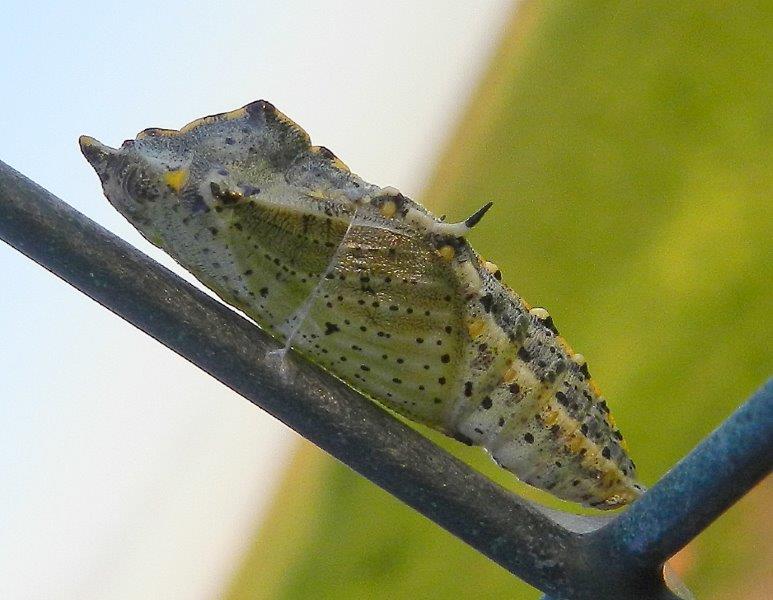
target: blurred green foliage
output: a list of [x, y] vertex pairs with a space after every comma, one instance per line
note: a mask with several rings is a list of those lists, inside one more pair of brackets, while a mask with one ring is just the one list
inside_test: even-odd
[[[643, 482], [652, 484], [768, 377], [771, 363], [771, 210], [773, 139], [773, 9], [767, 2], [695, 2], [532, 2], [521, 6], [507, 32], [501, 48], [438, 167], [424, 203], [435, 212], [461, 218], [492, 198], [496, 205], [470, 238], [475, 248], [502, 268], [506, 282], [533, 305], [548, 306], [563, 335], [586, 356], [628, 440]], [[228, 598], [537, 598], [539, 594], [390, 496], [318, 451], [304, 447], [273, 510], [230, 588]], [[765, 572], [766, 555], [758, 549], [768, 535], [770, 487], [762, 487], [698, 538], [682, 561], [686, 580], [700, 598], [745, 596], [740, 591]], [[428, 435], [505, 486], [554, 506], [578, 510], [519, 484], [477, 452], [426, 431]]]

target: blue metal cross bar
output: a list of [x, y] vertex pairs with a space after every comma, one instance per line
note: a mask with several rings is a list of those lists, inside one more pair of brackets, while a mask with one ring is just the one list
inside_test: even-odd
[[556, 598], [575, 600], [671, 600], [678, 597], [663, 584], [662, 563], [770, 471], [773, 458], [773, 386], [770, 382], [620, 517], [577, 517], [550, 510], [504, 490], [308, 361], [290, 359], [291, 376], [280, 375], [265, 355], [278, 346], [274, 340], [234, 311], [173, 274], [0, 161], [0, 238], [101, 304], [180, 354], [354, 469], [527, 582]]
[[624, 513], [607, 525], [588, 536], [589, 545], [600, 553], [605, 549], [623, 568], [635, 568], [662, 562], [679, 550], [769, 473], [773, 467], [773, 379], [771, 379]]

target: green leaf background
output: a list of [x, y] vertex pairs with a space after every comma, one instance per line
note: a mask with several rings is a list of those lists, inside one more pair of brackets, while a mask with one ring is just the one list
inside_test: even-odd
[[[773, 4], [766, 2], [552, 2], [526, 2], [515, 12], [500, 47], [437, 166], [423, 203], [436, 213], [461, 219], [490, 199], [496, 206], [469, 238], [478, 251], [501, 267], [506, 282], [533, 305], [548, 307], [563, 335], [586, 357], [629, 443], [643, 482], [651, 485], [770, 375], [772, 240]], [[224, 597], [234, 600], [258, 599], [539, 598], [538, 592], [307, 443], [298, 452], [266, 520], [260, 526]], [[766, 481], [673, 559], [676, 567], [699, 598], [764, 598], [773, 583], [769, 568], [773, 488]], [[579, 510], [522, 485], [481, 454], [422, 428], [423, 432], [504, 486], [557, 508]]]

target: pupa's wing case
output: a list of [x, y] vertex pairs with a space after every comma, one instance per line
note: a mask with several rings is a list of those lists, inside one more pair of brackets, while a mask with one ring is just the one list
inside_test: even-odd
[[353, 174], [328, 149], [312, 146], [306, 133], [266, 101], [258, 101], [236, 111], [194, 121], [180, 130], [149, 129], [115, 151], [90, 138], [81, 138], [82, 150], [102, 179], [106, 196], [147, 238], [165, 250], [228, 303], [238, 307], [269, 332], [365, 394], [403, 414], [470, 443], [486, 447], [498, 463], [530, 483], [564, 498], [603, 508], [621, 506], [641, 493], [620, 436], [581, 359], [564, 343], [544, 309], [531, 309], [500, 281], [499, 270], [479, 258], [462, 237], [484, 214], [486, 207], [462, 223], [447, 224], [395, 190], [373, 186]]

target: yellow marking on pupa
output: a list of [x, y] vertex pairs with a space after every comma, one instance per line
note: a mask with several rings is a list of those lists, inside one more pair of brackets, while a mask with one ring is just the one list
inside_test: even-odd
[[579, 454], [581, 450], [585, 445], [586, 440], [580, 433], [575, 432], [571, 436], [567, 441], [567, 447], [570, 452], [575, 455]]
[[559, 421], [560, 415], [558, 411], [554, 410], [549, 410], [543, 417], [543, 421], [546, 427], [551, 427]]
[[474, 319], [467, 323], [467, 328], [470, 338], [474, 339], [478, 337], [485, 329], [486, 325], [485, 321], [481, 319]]
[[321, 190], [317, 189], [313, 189], [305, 192], [305, 196], [319, 200], [323, 200], [327, 199], [326, 194]]
[[613, 468], [614, 469], [607, 469], [603, 471], [601, 479], [602, 485], [605, 487], [610, 487], [619, 480], [619, 478], [617, 470]]
[[[346, 164], [326, 148], [319, 146], [312, 146], [308, 149], [311, 153], [320, 155], [329, 161], [333, 167], [342, 171], [350, 172], [350, 170]], [[296, 127], [305, 134], [306, 133], [291, 120], [277, 111], [278, 114], [283, 116], [286, 124]]]
[[149, 128], [140, 132], [136, 135], [136, 139], [140, 140], [153, 137], [173, 137], [179, 135], [178, 131], [173, 129], [157, 128]]
[[164, 174], [164, 181], [168, 187], [178, 194], [188, 179], [189, 173], [188, 169], [177, 169], [175, 170], [171, 170]]
[[79, 136], [79, 143], [82, 148], [89, 148], [95, 146], [100, 146], [101, 144], [94, 138], [90, 136], [84, 135]]
[[450, 245], [444, 245], [438, 249], [438, 253], [443, 259], [447, 261], [451, 261], [455, 256], [455, 252], [454, 248]]
[[178, 135], [186, 133], [203, 126], [226, 121], [241, 119], [248, 116], [247, 110], [243, 107], [238, 109], [224, 113], [208, 116], [194, 120], [184, 126], [179, 130]]
[[379, 211], [381, 215], [385, 218], [391, 218], [395, 215], [397, 210], [397, 206], [395, 202], [391, 200], [387, 200], [379, 207]]
[[494, 263], [489, 261], [484, 261], [483, 264], [484, 268], [491, 274], [494, 275], [500, 271], [499, 267]]
[[503, 375], [503, 382], [507, 384], [513, 383], [518, 379], [519, 375], [519, 370], [513, 367], [509, 367]]

